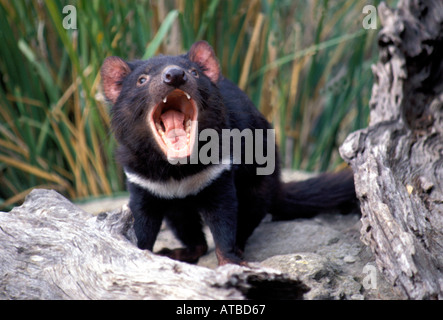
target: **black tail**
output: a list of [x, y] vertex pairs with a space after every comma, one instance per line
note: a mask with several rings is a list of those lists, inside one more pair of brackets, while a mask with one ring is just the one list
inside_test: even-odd
[[338, 211], [345, 214], [358, 210], [358, 201], [356, 197], [353, 176], [351, 169], [347, 169], [336, 173], [326, 173], [314, 178], [302, 181], [296, 181], [283, 184], [283, 192], [282, 196], [277, 203], [273, 211], [273, 220], [289, 220], [297, 218], [309, 218], [323, 212]]

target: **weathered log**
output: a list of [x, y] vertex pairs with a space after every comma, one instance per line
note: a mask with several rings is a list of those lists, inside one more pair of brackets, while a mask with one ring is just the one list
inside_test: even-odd
[[370, 104], [371, 111], [369, 127], [351, 134], [340, 148], [341, 156], [352, 166], [357, 194], [361, 203], [362, 219], [361, 237], [364, 243], [370, 246], [376, 257], [377, 265], [387, 278], [405, 297], [413, 299], [434, 298], [443, 298], [443, 82], [443, 2], [439, 0], [400, 0], [397, 9], [392, 10], [382, 3], [377, 10], [383, 27], [379, 34], [379, 62], [372, 68], [375, 77]]
[[14, 209], [10, 212], [0, 212], [0, 299], [236, 299], [255, 298], [288, 299], [301, 298], [308, 288], [297, 279], [291, 278], [275, 270], [260, 268], [248, 268], [232, 265], [220, 267], [215, 270], [179, 262], [138, 249], [133, 242], [132, 216], [129, 210], [120, 210], [113, 213], [104, 213], [94, 216], [82, 210], [54, 191], [34, 190], [29, 195], [23, 205]]

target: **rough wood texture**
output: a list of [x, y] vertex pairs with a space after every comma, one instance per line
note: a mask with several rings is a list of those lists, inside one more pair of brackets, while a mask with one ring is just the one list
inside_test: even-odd
[[361, 202], [362, 224], [361, 234], [363, 242], [370, 246], [376, 257], [377, 265], [391, 282], [405, 297], [413, 299], [434, 298], [443, 298], [443, 87], [443, 2], [439, 0], [400, 0], [396, 10], [392, 10], [383, 4], [377, 9], [383, 27], [379, 34], [379, 61], [373, 68], [375, 79], [370, 104], [371, 110], [369, 127], [351, 134], [340, 149], [342, 157], [353, 167], [357, 194]]
[[94, 216], [83, 211], [54, 191], [34, 190], [27, 198], [24, 204], [8, 213], [0, 211], [0, 299], [243, 299], [248, 298], [293, 299], [301, 298], [308, 288], [298, 280], [284, 275], [275, 270], [260, 268], [253, 269], [231, 265], [224, 266], [214, 270], [175, 261], [140, 250], [130, 241], [133, 237], [132, 218], [129, 210], [101, 214]]

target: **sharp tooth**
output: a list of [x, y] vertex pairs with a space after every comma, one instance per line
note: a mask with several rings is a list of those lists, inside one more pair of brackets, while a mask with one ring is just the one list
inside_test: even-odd
[[189, 134], [191, 131], [191, 120], [188, 120], [185, 124], [185, 131]]
[[167, 97], [164, 97], [163, 99], [163, 103], [166, 103], [167, 101]]
[[162, 137], [165, 133], [162, 128], [160, 124], [161, 123], [156, 123], [155, 126], [156, 124], [156, 128], [158, 132]]
[[192, 99], [191, 98], [189, 94], [185, 92], [184, 92], [188, 100]]

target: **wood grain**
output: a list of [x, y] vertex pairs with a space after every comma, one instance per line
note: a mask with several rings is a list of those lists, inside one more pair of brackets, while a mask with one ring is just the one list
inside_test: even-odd
[[179, 262], [138, 249], [135, 244], [132, 216], [129, 210], [120, 210], [95, 216], [85, 212], [54, 191], [36, 189], [30, 193], [22, 206], [14, 208], [11, 212], [0, 212], [0, 299], [230, 299], [265, 298], [300, 299], [308, 289], [304, 284], [275, 270], [263, 268], [249, 268], [232, 265], [223, 266], [215, 270]]
[[363, 242], [370, 246], [376, 257], [377, 265], [391, 282], [406, 298], [417, 299], [443, 298], [443, 175], [443, 2], [436, 0], [423, 1], [415, 0], [399, 1], [398, 9], [392, 10], [382, 3], [377, 10], [383, 26], [378, 37], [379, 59], [373, 70], [375, 79], [370, 104], [370, 127], [350, 134], [340, 149], [341, 156], [353, 167], [356, 189], [361, 205], [363, 227], [361, 233]]

